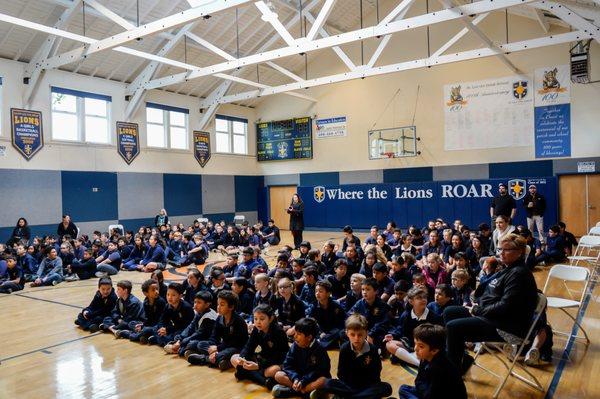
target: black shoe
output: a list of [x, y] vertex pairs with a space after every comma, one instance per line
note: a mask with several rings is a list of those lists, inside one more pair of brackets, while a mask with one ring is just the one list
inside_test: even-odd
[[148, 339], [148, 344], [151, 345], [157, 345], [158, 343], [158, 338], [155, 336], [150, 336]]
[[99, 325], [99, 330], [103, 330], [101, 331], [106, 332], [108, 331], [108, 327], [104, 324], [103, 323]]
[[99, 331], [100, 329], [100, 327], [96, 324], [91, 324], [89, 327], [89, 332], [91, 333], [95, 333]]
[[125, 330], [118, 330], [116, 336], [118, 338], [129, 339], [131, 334], [131, 331]]
[[267, 379], [266, 377], [265, 385], [270, 392], [277, 383], [274, 378], [270, 377], [268, 377]]
[[471, 355], [465, 354], [463, 358], [462, 367], [462, 375], [465, 375], [473, 364], [475, 360], [474, 359]]
[[273, 397], [278, 398], [287, 398], [297, 396], [297, 392], [292, 389], [292, 388], [279, 384], [278, 384], [273, 387], [271, 392]]
[[246, 379], [246, 378], [243, 367], [240, 365], [236, 367], [236, 371], [234, 372], [234, 376], [238, 382], [239, 381]]
[[139, 338], [139, 342], [144, 345], [147, 345], [149, 342], [148, 338], [146, 336], [142, 336]]
[[198, 354], [190, 354], [187, 358], [188, 362], [193, 365], [206, 365], [208, 360], [206, 355]]
[[80, 324], [80, 323], [79, 319], [75, 319], [74, 322], [74, 324], [79, 326]]
[[222, 359], [218, 364], [218, 368], [222, 371], [228, 370], [228, 369], [232, 367], [232, 366], [229, 360], [225, 359]]

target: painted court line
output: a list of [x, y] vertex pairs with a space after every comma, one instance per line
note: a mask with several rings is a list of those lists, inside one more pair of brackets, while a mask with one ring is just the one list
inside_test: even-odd
[[75, 305], [69, 304], [61, 302], [51, 300], [39, 298], [28, 296], [29, 295], [15, 293], [14, 295], [20, 297], [46, 302], [70, 307], [80, 309], [81, 309], [85, 306]]
[[[574, 324], [569, 340], [558, 365], [545, 397], [545, 399], [552, 399], [557, 389], [563, 372], [569, 358], [570, 353], [576, 341], [574, 337], [578, 334], [578, 328], [577, 324]], [[577, 317], [577, 322], [581, 324], [591, 298], [596, 282], [594, 280], [590, 285], [588, 293]]]
[[0, 362], [3, 362], [28, 355], [38, 352], [49, 353], [48, 349], [54, 348], [74, 342], [90, 338], [101, 334], [103, 333], [98, 332], [86, 336], [73, 339], [65, 341], [60, 343], [45, 347], [36, 349], [31, 351], [12, 356], [5, 358], [0, 359]]

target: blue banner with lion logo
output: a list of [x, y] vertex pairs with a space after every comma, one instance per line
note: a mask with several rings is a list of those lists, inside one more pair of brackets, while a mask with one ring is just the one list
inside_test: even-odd
[[12, 144], [24, 158], [28, 161], [39, 151], [42, 149], [44, 144], [43, 139], [42, 116], [42, 112], [21, 109], [11, 108], [11, 126]]
[[118, 152], [128, 165], [135, 159], [140, 152], [139, 139], [139, 133], [138, 124], [126, 122], [116, 122], [117, 136], [117, 146]]

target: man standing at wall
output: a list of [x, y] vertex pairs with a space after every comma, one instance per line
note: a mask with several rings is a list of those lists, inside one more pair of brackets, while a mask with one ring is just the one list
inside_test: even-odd
[[525, 208], [527, 216], [527, 225], [532, 234], [534, 233], [534, 222], [538, 232], [540, 242], [544, 245], [544, 223], [543, 219], [546, 206], [546, 199], [541, 194], [537, 193], [537, 187], [532, 183], [529, 187], [529, 191], [525, 196], [523, 200], [523, 204]]
[[499, 187], [499, 194], [492, 199], [490, 209], [490, 216], [493, 222], [496, 217], [501, 215], [507, 217], [511, 221], [513, 220], [516, 214], [516, 202], [514, 198], [508, 194], [507, 187], [505, 183], [500, 183], [498, 187]]

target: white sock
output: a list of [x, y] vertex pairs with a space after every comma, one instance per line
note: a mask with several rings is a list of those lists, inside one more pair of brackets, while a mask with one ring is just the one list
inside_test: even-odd
[[408, 351], [404, 348], [398, 348], [395, 353], [394, 355], [403, 361], [417, 367], [419, 366], [419, 360], [413, 352], [412, 353]]

